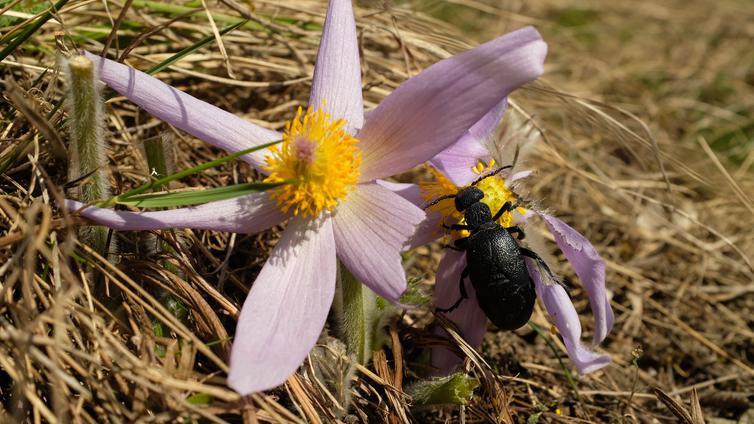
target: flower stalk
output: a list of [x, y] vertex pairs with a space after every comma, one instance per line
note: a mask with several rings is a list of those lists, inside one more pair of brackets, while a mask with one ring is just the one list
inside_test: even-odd
[[[172, 158], [173, 145], [168, 135], [164, 133], [158, 138], [151, 138], [144, 141], [144, 150], [147, 162], [150, 178], [161, 179], [175, 172], [174, 165]], [[157, 297], [164, 306], [178, 319], [186, 325], [190, 318], [190, 311], [180, 298], [176, 297], [169, 291], [162, 287], [157, 287]], [[147, 251], [154, 255], [158, 255], [164, 252], [175, 253], [175, 251], [169, 243], [149, 232], [145, 237], [144, 242], [147, 247]], [[167, 259], [160, 262], [164, 268], [184, 278], [183, 271]], [[153, 329], [155, 336], [161, 337], [164, 330], [160, 321], [156, 319], [153, 322]], [[158, 191], [163, 187], [155, 187], [152, 191]]]
[[[94, 202], [110, 196], [106, 169], [106, 160], [103, 120], [103, 101], [101, 97], [93, 62], [84, 56], [74, 56], [64, 64], [69, 78], [70, 88], [68, 97], [69, 119], [69, 129], [71, 140], [69, 163], [69, 179], [73, 181], [83, 179], [80, 184], [71, 189], [71, 195], [86, 203]], [[86, 226], [81, 228], [79, 235], [82, 240], [103, 256], [108, 256], [108, 228], [101, 226]]]
[[339, 263], [335, 296], [333, 304], [333, 311], [340, 340], [346, 344], [348, 354], [354, 355], [361, 365], [371, 360], [379, 318], [379, 314], [376, 295], [359, 281], [345, 266]]
[[[163, 134], [160, 138], [151, 138], [144, 141], [144, 150], [150, 174], [150, 176], [158, 179], [166, 177], [174, 172], [173, 162], [170, 153], [172, 150], [172, 143], [167, 135]], [[154, 189], [159, 190], [159, 186]]]

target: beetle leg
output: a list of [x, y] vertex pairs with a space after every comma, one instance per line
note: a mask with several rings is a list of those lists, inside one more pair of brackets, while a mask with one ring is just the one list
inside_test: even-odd
[[473, 229], [470, 226], [466, 225], [458, 224], [454, 224], [449, 226], [445, 224], [441, 224], [443, 228], [449, 230], [469, 230]]
[[465, 252], [467, 245], [468, 241], [468, 237], [464, 237], [462, 238], [456, 239], [453, 244], [458, 250], [464, 250]]
[[464, 237], [454, 240], [454, 241], [452, 245], [448, 244], [443, 245], [443, 248], [447, 248], [452, 250], [461, 251], [465, 251], [468, 239], [468, 237]]
[[497, 212], [493, 217], [492, 219], [493, 221], [497, 221], [505, 212], [510, 212], [519, 207], [521, 203], [520, 201], [521, 200], [517, 201], [515, 205], [510, 202], [506, 202]]
[[447, 308], [435, 308], [436, 312], [441, 312], [445, 313], [450, 312], [456, 309], [460, 304], [463, 300], [468, 298], [467, 292], [466, 292], [464, 280], [469, 274], [468, 267], [465, 267], [461, 274], [459, 286], [460, 286], [460, 292], [461, 296], [451, 307]]
[[506, 230], [507, 230], [509, 234], [513, 235], [515, 232], [517, 240], [522, 240], [525, 238], [525, 234], [523, 230], [519, 227], [517, 226], [513, 226], [511, 227], [507, 227]]
[[492, 221], [496, 221], [506, 212], [510, 212], [513, 208], [511, 202], [508, 201], [496, 212], [492, 219]]
[[457, 246], [449, 244], [445, 244], [441, 247], [457, 251], [464, 251], [465, 249], [457, 247]]
[[545, 271], [551, 279], [557, 280], [556, 276], [549, 267], [547, 263], [535, 252], [529, 249], [520, 246], [520, 249], [522, 256], [525, 256], [535, 260]]

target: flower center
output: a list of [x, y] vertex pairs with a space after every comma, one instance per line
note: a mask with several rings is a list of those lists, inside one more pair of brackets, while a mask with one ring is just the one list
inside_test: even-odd
[[[498, 175], [483, 179], [476, 186], [486, 194], [482, 200], [482, 202], [488, 205], [493, 215], [507, 202], [516, 203], [517, 199], [516, 195], [507, 187], [505, 179], [498, 174]], [[522, 206], [516, 210], [503, 213], [497, 222], [499, 224], [505, 228], [513, 226], [513, 212], [516, 211], [523, 215], [526, 211]], [[495, 164], [494, 158], [485, 166], [482, 162], [474, 168], [474, 172], [480, 175], [491, 170]]]
[[342, 119], [333, 121], [328, 113], [309, 107], [305, 114], [300, 106], [294, 119], [286, 123], [282, 144], [271, 147], [266, 159], [267, 165], [262, 168], [270, 173], [264, 182], [277, 182], [285, 180], [292, 180], [296, 182], [281, 186], [270, 191], [271, 196], [285, 214], [292, 209], [294, 215], [302, 215], [308, 217], [317, 217], [323, 210], [332, 211], [337, 205], [354, 187], [358, 180], [362, 158], [362, 154], [356, 146], [358, 140], [345, 132], [344, 128], [346, 121]]
[[[433, 180], [419, 182], [422, 197], [427, 203], [437, 198], [448, 195], [455, 195], [460, 188], [455, 185], [437, 169], [431, 166], [427, 165], [429, 171], [432, 176]], [[434, 212], [439, 213], [442, 217], [442, 222], [447, 225], [459, 222], [463, 219], [463, 214], [456, 209], [452, 197], [447, 200], [441, 201], [428, 208], [427, 212]]]
[[[476, 187], [483, 191], [485, 195], [482, 201], [489, 207], [493, 216], [507, 202], [515, 203], [518, 197], [506, 186], [506, 180], [498, 174], [484, 179], [477, 183]], [[444, 195], [454, 195], [461, 189], [456, 186], [435, 168], [430, 167], [434, 180], [420, 183], [423, 199], [429, 201]], [[442, 222], [448, 225], [455, 223], [465, 224], [464, 215], [456, 210], [452, 198], [429, 207], [429, 211], [440, 213], [442, 217]], [[503, 213], [497, 223], [506, 228], [514, 225], [513, 219], [513, 211], [523, 215], [526, 211], [522, 206], [515, 210]], [[491, 170], [495, 164], [494, 158], [487, 165], [481, 162], [474, 167], [473, 171], [480, 175]], [[469, 235], [468, 231], [453, 231], [454, 237], [465, 237]]]

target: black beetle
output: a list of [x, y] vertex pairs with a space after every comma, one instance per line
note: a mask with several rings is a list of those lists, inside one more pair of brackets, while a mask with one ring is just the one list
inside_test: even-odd
[[505, 330], [515, 330], [527, 323], [532, 314], [536, 295], [534, 285], [530, 277], [523, 257], [530, 257], [546, 270], [546, 274], [552, 275], [544, 261], [534, 252], [519, 245], [511, 234], [515, 234], [519, 240], [524, 239], [524, 232], [517, 226], [505, 228], [495, 222], [505, 213], [513, 210], [519, 206], [507, 201], [493, 217], [487, 205], [481, 201], [485, 193], [475, 186], [481, 181], [511, 167], [506, 166], [480, 177], [470, 185], [460, 190], [454, 195], [443, 196], [434, 200], [423, 208], [426, 209], [444, 199], [454, 198], [456, 210], [464, 213], [466, 225], [456, 224], [449, 226], [443, 226], [447, 229], [471, 231], [469, 236], [455, 240], [454, 245], [446, 247], [466, 252], [467, 265], [462, 272], [460, 280], [460, 298], [449, 308], [437, 308], [437, 312], [449, 312], [457, 308], [463, 300], [468, 297], [465, 289], [464, 278], [469, 277], [476, 293], [479, 305], [489, 319], [499, 328]]

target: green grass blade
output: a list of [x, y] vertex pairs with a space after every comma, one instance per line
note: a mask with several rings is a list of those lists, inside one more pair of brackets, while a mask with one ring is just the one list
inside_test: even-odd
[[[185, 48], [172, 56], [149, 69], [145, 73], [152, 75], [170, 66], [186, 56], [203, 47], [215, 41], [215, 36], [213, 34], [206, 37], [194, 44]], [[242, 20], [219, 31], [221, 36], [247, 23], [249, 20]]]
[[9, 169], [13, 166], [27, 148], [28, 148], [32, 141], [31, 138], [24, 140], [20, 141], [7, 155], [0, 157], [0, 175], [4, 174]]
[[569, 367], [566, 365], [561, 356], [558, 349], [551, 339], [548, 333], [539, 326], [530, 320], [528, 325], [540, 336], [555, 355], [564, 374], [568, 383], [573, 390], [579, 404], [581, 404], [581, 400], [577, 385]]
[[171, 193], [159, 193], [138, 195], [119, 200], [118, 203], [145, 208], [157, 208], [195, 205], [242, 196], [255, 192], [267, 190], [294, 182], [287, 180], [285, 181], [270, 183], [242, 183], [229, 186], [205, 189], [194, 190]]
[[53, 11], [59, 11], [69, 0], [59, 0], [55, 5], [33, 23], [29, 24], [16, 36], [11, 40], [7, 46], [0, 51], [0, 61], [4, 60], [9, 55], [14, 52], [16, 48], [24, 42], [36, 31], [53, 16]]
[[159, 188], [172, 181], [195, 174], [238, 158], [242, 156], [256, 151], [261, 150], [281, 142], [282, 140], [275, 141], [263, 144], [247, 149], [242, 150], [237, 152], [183, 171], [158, 179], [139, 187], [105, 201], [101, 202], [100, 207], [108, 206], [117, 203], [121, 203], [131, 197], [138, 195], [155, 188]]

